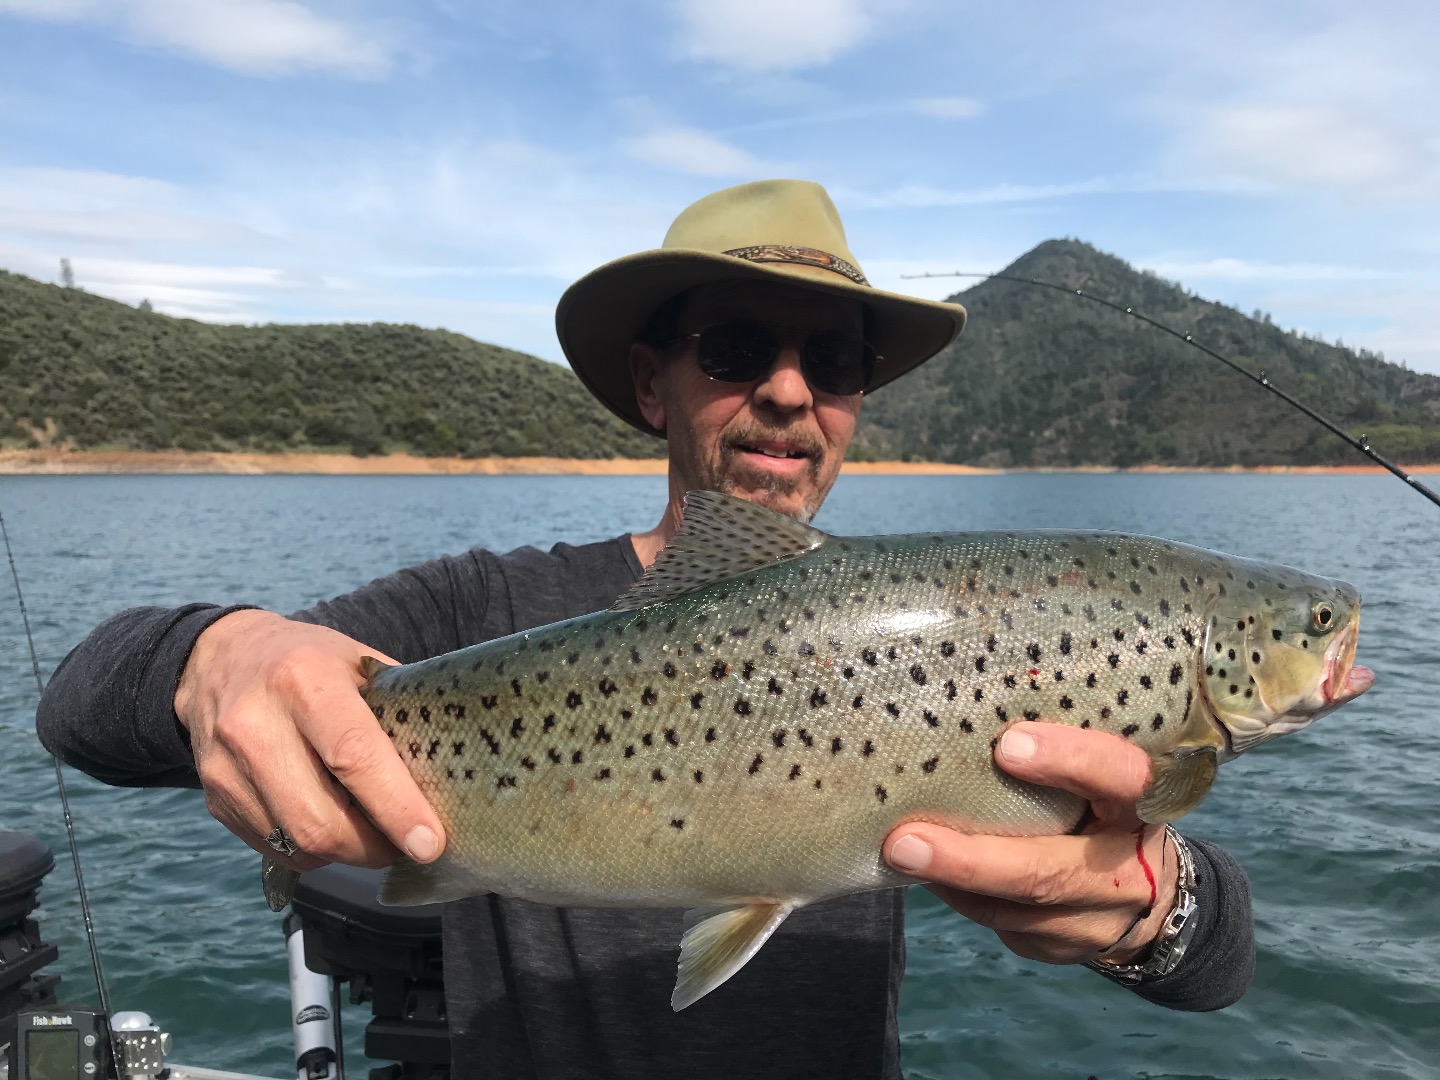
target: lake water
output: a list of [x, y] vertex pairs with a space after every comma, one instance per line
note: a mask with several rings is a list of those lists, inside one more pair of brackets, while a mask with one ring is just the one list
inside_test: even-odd
[[[1217, 840], [1235, 853], [1253, 878], [1259, 950], [1256, 984], [1240, 1003], [1217, 1014], [1180, 1015], [1151, 1006], [1083, 971], [1022, 962], [918, 888], [909, 893], [909, 963], [899, 1017], [908, 1077], [1221, 1078], [1432, 1078], [1440, 1075], [1440, 662], [1440, 512], [1390, 477], [1024, 475], [973, 477], [844, 477], [815, 524], [837, 533], [1066, 527], [1145, 532], [1350, 579], [1366, 598], [1359, 659], [1378, 673], [1374, 691], [1303, 733], [1260, 749], [1227, 766], [1207, 803], [1184, 823], [1187, 832]], [[654, 524], [665, 491], [661, 477], [0, 477], [0, 493], [45, 675], [98, 620], [127, 605], [251, 601], [285, 612], [445, 551], [594, 540]], [[175, 1035], [176, 1060], [281, 1077], [292, 1074], [282, 931], [258, 894], [255, 856], [207, 816], [197, 792], [116, 790], [69, 773], [74, 811], [115, 1008], [142, 1008]], [[60, 854], [66, 845], [50, 765], [33, 734], [35, 687], [8, 577], [0, 589], [0, 826], [38, 833]], [[60, 946], [63, 1000], [94, 1000], [75, 891], [64, 858], [42, 892], [44, 935]], [[352, 1047], [365, 1014], [347, 1012]]]

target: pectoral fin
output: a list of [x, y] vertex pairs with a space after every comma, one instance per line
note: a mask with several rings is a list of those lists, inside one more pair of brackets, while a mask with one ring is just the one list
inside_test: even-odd
[[1137, 802], [1136, 811], [1141, 820], [1151, 823], [1166, 823], [1180, 818], [1198, 806], [1213, 783], [1218, 770], [1217, 751], [1212, 747], [1185, 747], [1154, 761], [1152, 784]]
[[447, 855], [442, 855], [438, 860], [427, 864], [417, 863], [407, 858], [402, 858], [388, 868], [383, 875], [377, 898], [379, 903], [386, 906], [417, 906], [451, 901], [484, 893], [491, 890], [478, 882]]
[[672, 996], [672, 1008], [678, 1012], [721, 985], [747, 963], [796, 906], [790, 902], [692, 908], [685, 913], [685, 930], [682, 938], [677, 981]]
[[268, 906], [274, 912], [282, 911], [291, 901], [299, 878], [299, 872], [279, 864], [268, 858], [262, 858], [261, 876], [263, 892]]

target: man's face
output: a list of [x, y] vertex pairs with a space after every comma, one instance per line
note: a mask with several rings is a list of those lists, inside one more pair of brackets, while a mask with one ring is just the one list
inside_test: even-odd
[[855, 428], [862, 395], [831, 395], [811, 389], [800, 369], [800, 346], [811, 332], [837, 330], [861, 334], [864, 322], [860, 303], [794, 287], [748, 282], [731, 282], [698, 288], [688, 296], [675, 324], [679, 336], [737, 319], [763, 323], [780, 330], [784, 344], [772, 368], [751, 383], [729, 383], [708, 378], [697, 365], [695, 339], [682, 340], [664, 351], [637, 344], [631, 354], [637, 400], [647, 421], [667, 433], [672, 496], [697, 488], [739, 496], [806, 522], [814, 515], [834, 482]]

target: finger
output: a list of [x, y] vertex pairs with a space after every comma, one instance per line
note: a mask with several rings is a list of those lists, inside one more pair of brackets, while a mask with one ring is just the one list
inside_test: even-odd
[[264, 839], [272, 826], [266, 826], [266, 814], [252, 788], [242, 780], [236, 770], [212, 768], [211, 777], [207, 779], [205, 794], [206, 807], [213, 817], [246, 844], [262, 855], [300, 872], [305, 872], [326, 864], [326, 860], [302, 851], [287, 857], [276, 852]]
[[1131, 907], [1132, 911], [1149, 904], [1152, 891], [1150, 881], [1135, 854], [1135, 835], [1117, 831], [1081, 836], [1007, 837], [961, 834], [938, 826], [917, 822], [898, 827], [885, 842], [884, 857], [897, 870], [956, 890], [1039, 906]]
[[416, 861], [429, 863], [442, 852], [445, 840], [444, 828], [373, 714], [354, 689], [323, 686], [306, 688], [303, 708], [295, 711], [295, 724], [300, 734], [309, 742], [324, 769], [337, 778], [390, 843]]
[[1150, 760], [1145, 752], [1125, 739], [1109, 733], [1048, 723], [1020, 721], [1006, 729], [996, 747], [995, 762], [1012, 776], [1045, 786], [1067, 790], [1092, 802], [1133, 805], [1145, 791], [1150, 779]]

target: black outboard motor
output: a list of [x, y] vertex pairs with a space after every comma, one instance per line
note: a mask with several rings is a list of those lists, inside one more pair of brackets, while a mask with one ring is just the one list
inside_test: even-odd
[[12, 1016], [22, 1010], [47, 1008], [56, 1005], [59, 976], [43, 974], [40, 970], [58, 959], [58, 948], [42, 941], [37, 921], [29, 917], [37, 905], [39, 886], [55, 864], [50, 847], [41, 841], [24, 833], [0, 831], [0, 1018]]
[[371, 1069], [370, 1080], [449, 1080], [450, 1052], [443, 988], [440, 905], [386, 908], [375, 900], [381, 872], [334, 864], [301, 875], [291, 905], [303, 928], [304, 965], [316, 973], [350, 983], [350, 1003], [372, 1002], [373, 1017], [365, 1031], [364, 1052], [371, 1059], [391, 1060], [397, 1064]]

